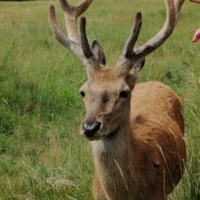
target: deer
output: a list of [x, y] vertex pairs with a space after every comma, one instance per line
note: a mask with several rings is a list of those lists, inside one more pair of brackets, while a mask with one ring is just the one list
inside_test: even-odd
[[118, 59], [116, 66], [112, 67], [106, 67], [106, 58], [103, 49], [97, 40], [94, 40], [90, 47], [86, 32], [86, 18], [81, 16], [88, 8], [93, 0], [83, 0], [75, 5], [71, 5], [67, 0], [58, 0], [64, 14], [65, 22], [68, 36], [67, 37], [59, 27], [57, 22], [54, 3], [50, 2], [48, 9], [48, 19], [51, 30], [54, 36], [66, 49], [70, 51], [82, 62], [86, 69], [88, 79], [79, 90], [83, 100], [86, 112], [85, 117], [80, 126], [80, 134], [84, 136], [90, 141], [94, 160], [93, 196], [95, 200], [166, 200], [172, 192], [179, 182], [184, 172], [186, 161], [186, 147], [184, 137], [184, 118], [182, 112], [181, 99], [166, 85], [156, 81], [150, 81], [136, 84], [136, 80], [145, 63], [145, 57], [162, 45], [169, 37], [175, 28], [184, 0], [165, 0], [166, 12], [166, 19], [162, 27], [157, 34], [145, 43], [135, 47], [141, 29], [142, 21], [142, 13], [137, 11], [131, 32]]

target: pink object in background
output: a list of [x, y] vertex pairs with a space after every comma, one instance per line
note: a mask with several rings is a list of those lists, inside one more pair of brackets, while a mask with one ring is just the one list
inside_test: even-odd
[[[192, 40], [192, 43], [197, 42], [200, 38], [200, 27], [195, 33]], [[200, 0], [188, 0], [195, 3], [200, 3]]]
[[198, 29], [195, 33], [192, 40], [192, 43], [197, 42], [200, 38], [200, 29]]

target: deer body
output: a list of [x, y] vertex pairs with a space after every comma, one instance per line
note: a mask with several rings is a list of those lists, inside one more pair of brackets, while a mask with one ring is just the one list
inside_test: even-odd
[[[184, 167], [184, 160], [186, 155], [183, 137], [184, 124], [181, 112], [181, 104], [177, 96], [166, 86], [157, 82], [146, 82], [148, 83], [137, 84], [132, 93], [130, 116], [127, 112], [127, 117], [113, 136], [96, 141], [92, 141], [92, 145], [95, 163], [95, 174], [93, 188], [95, 199], [101, 200], [106, 199], [112, 199], [116, 200], [120, 199], [143, 200], [161, 200], [166, 198], [179, 181], [182, 175]], [[158, 96], [160, 97], [158, 102]]]
[[67, 0], [58, 0], [64, 12], [68, 36], [67, 38], [59, 28], [56, 20], [54, 4], [50, 3], [49, 8], [49, 22], [51, 30], [58, 41], [65, 47], [76, 55], [83, 63], [86, 67], [88, 79], [80, 89], [80, 93], [83, 99], [86, 111], [85, 118], [81, 125], [81, 134], [91, 141], [95, 165], [95, 171], [93, 185], [93, 192], [95, 200], [163, 200], [167, 199], [167, 195], [171, 193], [180, 180], [184, 170], [186, 158], [186, 151], [184, 139], [184, 122], [181, 110], [181, 104], [178, 98], [169, 87], [157, 82], [152, 82], [142, 83], [135, 85], [136, 80], [140, 71], [143, 67], [145, 62], [145, 57], [159, 47], [172, 33], [176, 25], [179, 13], [184, 0], [165, 0], [167, 11], [167, 15], [165, 23], [160, 31], [146, 43], [134, 48], [140, 32], [142, 21], [142, 15], [138, 12], [130, 35], [126, 42], [121, 55], [115, 67], [111, 68], [106, 67], [106, 59], [102, 47], [95, 39], [91, 48], [89, 45], [86, 34], [86, 19], [82, 17], [80, 21], [80, 27], [78, 32], [77, 27], [77, 19], [89, 6], [92, 0], [83, 0], [75, 6], [71, 6]]

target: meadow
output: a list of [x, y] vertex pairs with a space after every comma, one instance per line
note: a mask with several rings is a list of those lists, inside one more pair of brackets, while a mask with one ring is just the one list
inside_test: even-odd
[[[47, 18], [48, 1], [35, 1], [31, 2], [0, 2], [0, 200], [18, 200], [22, 199], [41, 200], [76, 200], [92, 200], [92, 182], [94, 165], [90, 146], [88, 141], [79, 134], [80, 124], [84, 117], [84, 107], [79, 93], [79, 88], [87, 79], [85, 69], [79, 60], [58, 43], [50, 31]], [[187, 159], [186, 168], [183, 178], [170, 197], [171, 200], [200, 200], [200, 194], [200, 58], [200, 42], [193, 44], [191, 42], [194, 33], [200, 26], [200, 5], [186, 1], [182, 9], [176, 29], [168, 40], [158, 49], [146, 58], [146, 64], [139, 77], [138, 82], [157, 80], [170, 86], [179, 96], [183, 103], [183, 110], [185, 121], [185, 139], [187, 146]], [[108, 66], [115, 66], [126, 40], [129, 35], [136, 12], [141, 11], [143, 15], [143, 25], [137, 44], [146, 42], [151, 37], [162, 27], [165, 19], [165, 6], [162, 0], [141, 1], [131, 0], [94, 0], [89, 9], [84, 15], [87, 19], [87, 33], [90, 45], [95, 38], [100, 42], [104, 49], [107, 59]], [[57, 2], [54, 0], [59, 24], [64, 31], [65, 27], [63, 14]], [[77, 3], [79, 0], [71, 0], [70, 3]]]

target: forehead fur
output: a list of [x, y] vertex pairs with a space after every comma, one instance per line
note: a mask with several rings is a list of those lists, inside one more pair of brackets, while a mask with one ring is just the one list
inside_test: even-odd
[[89, 93], [96, 93], [100, 94], [111, 93], [117, 93], [121, 90], [128, 90], [129, 88], [124, 78], [121, 74], [118, 69], [114, 68], [102, 67], [95, 70], [91, 70], [89, 74], [88, 81], [86, 81], [83, 85], [80, 90], [89, 91], [91, 92]]
[[95, 81], [104, 83], [105, 82], [111, 82], [115, 81], [120, 78], [120, 72], [115, 68], [102, 67], [96, 70], [91, 71], [90, 74], [89, 78], [91, 81], [91, 79]]

